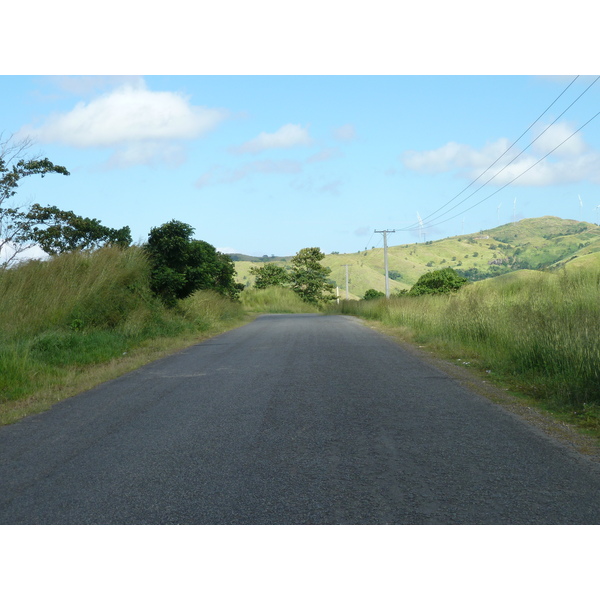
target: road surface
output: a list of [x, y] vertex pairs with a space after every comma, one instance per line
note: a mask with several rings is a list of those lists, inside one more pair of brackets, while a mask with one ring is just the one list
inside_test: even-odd
[[569, 450], [514, 415], [465, 388], [445, 374], [351, 317], [315, 315], [264, 315], [248, 325], [203, 342], [59, 404], [47, 412], [0, 429], [0, 524], [600, 524], [600, 472], [597, 464]]

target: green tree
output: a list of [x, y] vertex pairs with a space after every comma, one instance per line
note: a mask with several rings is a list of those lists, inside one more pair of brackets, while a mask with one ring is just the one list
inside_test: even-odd
[[331, 269], [320, 264], [320, 261], [326, 257], [317, 246], [300, 250], [291, 260], [292, 268], [290, 276], [292, 289], [306, 302], [314, 304], [318, 304], [335, 298], [333, 294], [333, 285], [326, 279], [331, 272]]
[[12, 199], [17, 192], [21, 180], [32, 175], [39, 175], [43, 178], [47, 173], [56, 173], [68, 176], [69, 173], [65, 167], [55, 165], [46, 158], [24, 158], [23, 155], [28, 151], [32, 144], [31, 140], [13, 141], [13, 135], [4, 140], [0, 134], [0, 250], [5, 256], [0, 267], [6, 267], [17, 258], [17, 255], [31, 245], [24, 236], [27, 223], [25, 207], [12, 204]]
[[217, 251], [214, 247], [206, 242], [192, 239], [194, 227], [176, 220], [151, 229], [148, 240], [145, 246], [151, 261], [151, 290], [160, 297], [167, 306], [175, 306], [177, 299], [182, 299], [201, 289], [212, 289], [231, 298], [237, 298], [243, 285], [235, 282], [235, 267], [230, 257]]
[[250, 273], [256, 277], [254, 286], [258, 289], [263, 289], [272, 286], [283, 286], [288, 283], [289, 283], [290, 279], [285, 268], [273, 263], [267, 263], [261, 267], [250, 267]]
[[375, 298], [385, 297], [385, 293], [376, 290], [372, 288], [368, 290], [367, 290], [364, 295], [364, 299], [366, 300], [377, 299]]
[[456, 291], [468, 283], [467, 279], [461, 276], [453, 269], [449, 267], [442, 269], [426, 273], [420, 277], [407, 294], [411, 296], [415, 296], [429, 294], [442, 294]]
[[24, 216], [24, 232], [22, 237], [32, 241], [37, 244], [47, 253], [53, 255], [67, 251], [93, 249], [107, 244], [128, 247], [132, 242], [130, 228], [126, 226], [118, 230], [101, 225], [100, 220], [81, 217], [70, 211], [63, 211], [55, 206], [44, 207], [35, 203]]

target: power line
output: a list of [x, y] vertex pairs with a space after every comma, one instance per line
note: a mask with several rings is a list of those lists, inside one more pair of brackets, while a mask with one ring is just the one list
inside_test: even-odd
[[[522, 137], [526, 134], [572, 85], [580, 76], [576, 76], [558, 96], [522, 134], [485, 170], [454, 197], [424, 219], [405, 228], [399, 228], [400, 231], [412, 231], [418, 228], [420, 229], [424, 226], [430, 226], [436, 224], [428, 221], [432, 217], [456, 199], [477, 181], [486, 173], [503, 157], [511, 150]], [[549, 125], [527, 146], [501, 169], [494, 175], [468, 196], [460, 202], [440, 215], [442, 216], [453, 210], [465, 202], [501, 173], [518, 158], [546, 132], [557, 121], [597, 82], [600, 77], [597, 77], [553, 122]], [[464, 211], [457, 214], [463, 214]]]
[[[550, 124], [527, 146], [501, 169], [493, 176], [468, 196], [460, 202], [440, 215], [440, 217], [446, 214], [462, 204], [470, 198], [497, 176], [501, 173], [511, 164], [518, 158], [532, 145], [553, 125], [584, 95], [600, 78], [600, 75], [557, 117], [554, 121]], [[545, 158], [557, 148], [565, 142], [563, 142], [543, 158]], [[425, 223], [430, 226], [436, 224], [440, 224], [439, 223]], [[537, 164], [541, 161], [539, 161], [534, 164]], [[464, 210], [463, 212], [457, 214], [463, 214]], [[513, 181], [519, 177], [512, 180]], [[490, 169], [488, 168], [486, 171]]]
[[548, 157], [552, 153], [565, 143], [593, 120], [600, 115], [600, 111], [599, 111], [585, 123], [574, 132], [545, 155], [518, 175], [498, 189], [489, 195], [473, 205], [457, 214], [442, 221], [437, 221], [428, 225], [438, 225], [446, 222], [474, 208], [490, 198], [511, 184]]

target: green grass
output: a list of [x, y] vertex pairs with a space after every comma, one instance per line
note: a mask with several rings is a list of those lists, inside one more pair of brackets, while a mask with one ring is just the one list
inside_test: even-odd
[[320, 311], [317, 308], [301, 300], [299, 296], [290, 289], [281, 287], [271, 287], [264, 289], [250, 288], [243, 291], [240, 297], [243, 306], [246, 311], [254, 313], [315, 313]]
[[64, 254], [47, 261], [32, 261], [16, 268], [0, 271], [0, 296], [2, 303], [0, 314], [0, 424], [6, 424], [49, 407], [55, 402], [141, 365], [162, 355], [245, 322], [246, 314], [240, 302], [231, 301], [211, 291], [200, 291], [180, 302], [172, 309], [165, 308], [149, 291], [149, 265], [141, 248], [133, 247], [125, 251], [112, 247], [93, 252], [79, 252]]
[[523, 272], [470, 284], [454, 295], [394, 298], [364, 302], [342, 302], [338, 311], [375, 320], [403, 332], [406, 339], [419, 344], [425, 344], [450, 358], [461, 359], [486, 374], [486, 378], [509, 383], [513, 389], [534, 399], [545, 408], [571, 416], [575, 420], [600, 432], [600, 268], [568, 268], [557, 273]]

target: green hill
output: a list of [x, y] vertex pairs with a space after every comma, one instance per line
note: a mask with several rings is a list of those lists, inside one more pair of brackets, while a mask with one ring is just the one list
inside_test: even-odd
[[[541, 218], [527, 219], [468, 235], [456, 236], [429, 242], [388, 247], [388, 267], [391, 293], [412, 287], [420, 276], [429, 271], [450, 267], [471, 281], [478, 281], [525, 269], [534, 271], [556, 268], [566, 264], [577, 265], [600, 257], [600, 227], [590, 223], [547, 216]], [[340, 288], [340, 297], [345, 298], [346, 280], [346, 264], [348, 268], [350, 298], [361, 298], [370, 287], [383, 292], [385, 288], [383, 248], [378, 248], [350, 254], [329, 254], [322, 263], [332, 269], [330, 279]], [[236, 261], [237, 280], [249, 286], [254, 282], [249, 272], [250, 267], [266, 260], [285, 266], [291, 257], [265, 257], [260, 258], [246, 257], [253, 260]]]

